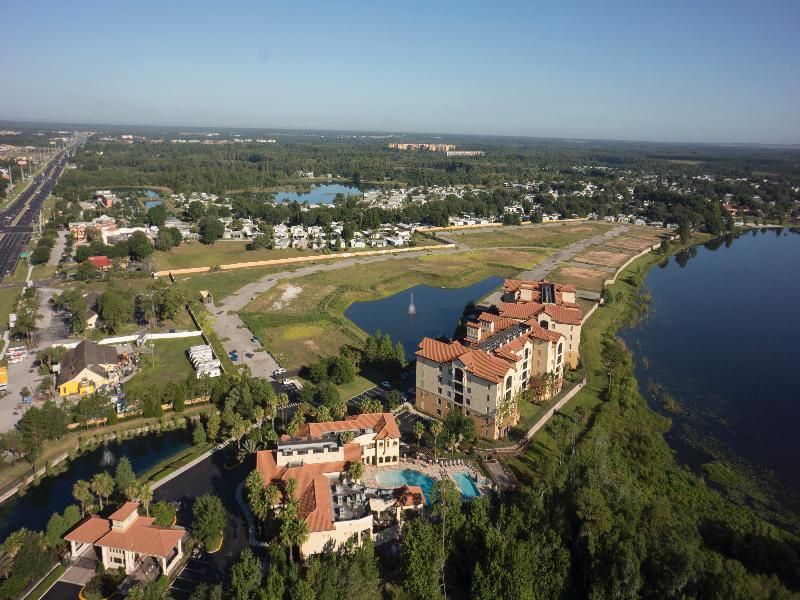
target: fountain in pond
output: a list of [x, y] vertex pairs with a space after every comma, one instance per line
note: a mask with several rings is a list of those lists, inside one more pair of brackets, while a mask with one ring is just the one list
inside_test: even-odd
[[410, 301], [410, 303], [407, 312], [408, 315], [412, 316], [417, 314], [417, 311], [414, 302], [413, 296], [413, 292], [411, 292]]
[[102, 467], [103, 466], [112, 466], [115, 462], [115, 457], [111, 451], [107, 448], [104, 448], [100, 463]]

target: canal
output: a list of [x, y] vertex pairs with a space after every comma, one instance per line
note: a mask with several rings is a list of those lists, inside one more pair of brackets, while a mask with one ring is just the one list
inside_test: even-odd
[[118, 442], [112, 442], [85, 453], [70, 462], [67, 470], [63, 473], [42, 478], [38, 486], [30, 486], [24, 496], [14, 495], [0, 505], [0, 541], [11, 532], [23, 527], [42, 531], [54, 511], [62, 512], [69, 504], [77, 504], [71, 493], [75, 482], [81, 479], [88, 480], [96, 473], [106, 470], [113, 475], [115, 466], [122, 456], [127, 456], [137, 474], [141, 473], [191, 445], [191, 436], [187, 428], [167, 432], [151, 434]]

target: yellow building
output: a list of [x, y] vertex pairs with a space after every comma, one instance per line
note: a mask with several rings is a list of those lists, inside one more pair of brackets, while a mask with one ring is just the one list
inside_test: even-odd
[[118, 364], [118, 357], [116, 351], [113, 347], [99, 345], [89, 340], [84, 340], [74, 348], [65, 352], [60, 362], [57, 383], [58, 390], [61, 397], [65, 397], [77, 394], [84, 395], [93, 393], [102, 386], [118, 382], [117, 368]]

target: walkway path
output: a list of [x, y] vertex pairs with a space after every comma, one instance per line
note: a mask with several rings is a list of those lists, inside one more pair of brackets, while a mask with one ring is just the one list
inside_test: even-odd
[[58, 266], [60, 260], [64, 252], [66, 245], [66, 237], [68, 232], [64, 230], [58, 232], [58, 236], [56, 239], [55, 244], [47, 263], [48, 266]]

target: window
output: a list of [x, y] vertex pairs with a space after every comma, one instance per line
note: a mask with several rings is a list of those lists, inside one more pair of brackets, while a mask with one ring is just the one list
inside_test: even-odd
[[505, 383], [506, 389], [510, 389], [512, 387], [513, 383], [513, 376], [508, 376]]
[[437, 415], [439, 415], [440, 417], [441, 413], [441, 409], [436, 408], [438, 409], [436, 411]]
[[467, 389], [467, 393], [470, 394], [471, 394], [471, 389], [469, 386]]
[[442, 392], [442, 388], [440, 387], [438, 387], [438, 394], [440, 394], [441, 396]]

